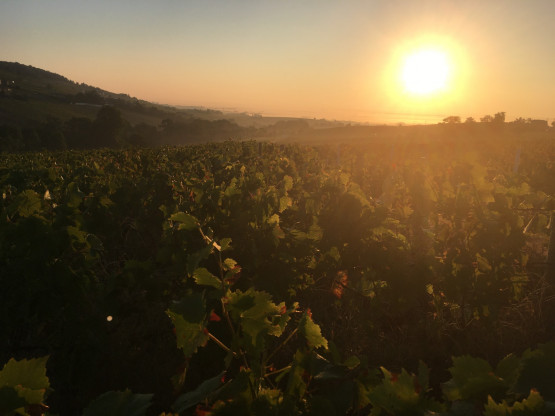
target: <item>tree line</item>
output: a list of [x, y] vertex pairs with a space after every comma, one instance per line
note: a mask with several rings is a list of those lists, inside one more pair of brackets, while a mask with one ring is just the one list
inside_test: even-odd
[[[479, 119], [479, 123], [485, 124], [490, 125], [501, 125], [505, 124], [523, 128], [548, 128], [548, 122], [545, 120], [541, 120], [519, 117], [512, 122], [506, 123], [506, 112], [499, 112], [492, 115], [485, 115]], [[460, 116], [448, 116], [442, 120], [442, 124], [459, 124], [463, 121]], [[471, 124], [478, 123], [473, 117], [467, 117], [464, 122], [464, 124]], [[555, 120], [550, 125], [555, 128]]]
[[109, 148], [136, 147], [148, 147], [163, 144], [170, 144], [174, 145], [197, 142], [220, 141], [232, 138], [247, 139], [256, 134], [256, 129], [242, 127], [228, 120], [211, 121], [194, 118], [178, 121], [170, 119], [164, 119], [158, 127], [144, 123], [131, 125], [117, 108], [105, 105], [100, 108], [94, 119], [83, 117], [74, 117], [64, 122], [59, 119], [50, 117], [46, 120], [27, 127], [21, 127], [5, 124], [0, 126], [0, 151], [16, 152], [24, 151]]

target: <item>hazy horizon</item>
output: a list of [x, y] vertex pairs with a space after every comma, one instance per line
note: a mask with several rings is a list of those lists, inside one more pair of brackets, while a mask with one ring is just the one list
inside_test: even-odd
[[[506, 112], [507, 121], [519, 117], [553, 120], [555, 116], [555, 84], [552, 73], [555, 68], [555, 56], [553, 52], [555, 2], [549, 0], [469, 2], [439, 1], [358, 1], [340, 2], [307, 0], [298, 2], [212, 1], [98, 1], [94, 2], [9, 0], [0, 4], [0, 37], [3, 41], [1, 60], [18, 62], [55, 72], [77, 82], [163, 104], [221, 109], [228, 108], [270, 116], [299, 117], [374, 123], [436, 122], [449, 115], [479, 118], [486, 114]], [[415, 86], [401, 80], [403, 66], [414, 51], [436, 49], [447, 56], [445, 83], [414, 94]], [[434, 63], [415, 74], [421, 77], [442, 63]], [[428, 74], [428, 82], [442, 75]]]

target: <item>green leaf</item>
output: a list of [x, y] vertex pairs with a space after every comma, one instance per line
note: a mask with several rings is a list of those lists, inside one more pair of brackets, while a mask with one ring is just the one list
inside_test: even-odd
[[87, 243], [87, 239], [88, 233], [74, 226], [67, 226], [66, 229], [67, 234], [74, 240], [79, 243], [81, 244], [85, 244]]
[[443, 385], [443, 390], [446, 396], [450, 401], [463, 400], [475, 401], [480, 402], [485, 401], [488, 395], [496, 396], [505, 393], [509, 386], [504, 380], [494, 374], [493, 370], [487, 361], [469, 356], [453, 357], [453, 365], [449, 370], [453, 378]]
[[322, 347], [326, 349], [328, 348], [328, 343], [326, 339], [322, 336], [320, 327], [313, 321], [309, 313], [305, 312], [302, 317], [299, 323], [299, 330], [300, 334], [306, 338], [309, 347], [313, 348], [317, 348]]
[[419, 361], [418, 374], [417, 379], [419, 387], [421, 391], [425, 392], [428, 390], [429, 384], [429, 375], [430, 371], [428, 367], [423, 361]]
[[280, 325], [280, 320], [274, 321], [274, 317], [281, 316], [281, 307], [273, 303], [271, 297], [267, 292], [257, 291], [251, 288], [245, 292], [238, 290], [234, 292], [230, 292], [228, 296], [228, 306], [233, 318], [240, 324], [245, 334], [250, 335], [252, 344], [256, 348], [260, 348], [264, 346], [264, 335], [280, 336], [283, 331], [283, 325]]
[[18, 195], [10, 206], [10, 211], [17, 211], [21, 217], [28, 217], [40, 211], [42, 206], [41, 198], [35, 191], [31, 190], [25, 190]]
[[529, 396], [521, 401], [514, 402], [512, 406], [508, 405], [507, 401], [504, 400], [500, 403], [496, 403], [491, 396], [488, 397], [488, 401], [484, 409], [484, 416], [505, 416], [509, 415], [514, 416], [541, 416], [550, 414], [547, 410], [545, 401], [537, 391], [530, 391]]
[[92, 250], [97, 251], [103, 251], [104, 249], [102, 241], [95, 235], [93, 234], [88, 234], [86, 238], [86, 241]]
[[498, 364], [496, 368], [495, 374], [505, 380], [508, 386], [514, 386], [519, 376], [521, 367], [521, 359], [513, 354], [509, 354], [501, 360]]
[[360, 365], [360, 359], [356, 356], [352, 355], [354, 356], [351, 356], [344, 361], [343, 365], [350, 369], [352, 369]]
[[232, 239], [230, 238], [223, 238], [220, 242], [220, 251], [222, 251], [222, 252], [226, 250], [231, 249], [231, 245]]
[[230, 258], [226, 258], [223, 263], [223, 266], [224, 270], [228, 271], [233, 269], [237, 266], [237, 262], [234, 260]]
[[196, 269], [193, 273], [193, 278], [198, 285], [211, 286], [215, 288], [222, 288], [222, 284], [221, 280], [205, 268], [201, 267]]
[[308, 234], [308, 239], [312, 240], [313, 241], [319, 241], [322, 239], [323, 235], [323, 231], [321, 227], [316, 224], [312, 224], [309, 229]]
[[297, 350], [294, 356], [292, 366], [288, 374], [288, 378], [287, 383], [285, 390], [285, 394], [288, 396], [300, 399], [304, 396], [307, 386], [303, 379], [303, 375], [306, 371], [306, 363], [307, 359], [305, 354], [301, 350]]
[[201, 294], [193, 293], [185, 296], [178, 302], [173, 303], [166, 313], [171, 320], [175, 328], [175, 332], [178, 348], [182, 349], [185, 356], [189, 357], [195, 353], [199, 347], [204, 346], [208, 340], [208, 333], [206, 329], [206, 318], [207, 314], [205, 304]]
[[284, 196], [280, 198], [279, 203], [279, 211], [280, 213], [292, 205], [292, 200], [291, 198], [287, 196]]
[[[380, 411], [385, 410], [385, 414], [398, 415], [426, 414], [429, 412], [438, 412], [443, 410], [443, 406], [434, 400], [428, 398], [424, 395], [425, 391], [419, 383], [427, 383], [427, 374], [419, 374], [418, 378], [403, 369], [400, 374], [393, 374], [381, 366], [381, 370], [384, 376], [382, 382], [370, 391], [368, 396], [371, 403], [374, 407], [371, 414], [384, 414]], [[427, 373], [421, 364], [419, 373]]]
[[222, 378], [225, 373], [224, 371], [217, 376], [204, 381], [194, 390], [186, 393], [178, 397], [174, 403], [173, 408], [176, 412], [181, 413], [188, 409], [205, 400], [217, 390], [222, 384]]
[[147, 409], [150, 407], [153, 394], [133, 394], [129, 389], [122, 392], [114, 391], [106, 392], [91, 402], [84, 412], [82, 416], [142, 416], [146, 415]]
[[81, 203], [84, 197], [84, 195], [81, 191], [78, 186], [74, 181], [67, 186], [67, 205], [68, 207], [77, 208]]
[[25, 359], [18, 361], [12, 358], [8, 361], [0, 372], [0, 388], [7, 387], [11, 387], [17, 392], [18, 396], [24, 399], [27, 404], [39, 404], [43, 401], [46, 390], [50, 387], [49, 379], [46, 375], [46, 364], [48, 356], [29, 360]]
[[532, 389], [537, 389], [547, 401], [555, 401], [555, 341], [549, 343], [540, 345], [536, 350], [528, 350], [523, 353], [521, 361], [521, 369], [519, 377], [514, 389], [517, 393], [525, 394]]
[[408, 410], [411, 409], [417, 414], [421, 412], [416, 412], [419, 400], [419, 395], [415, 390], [414, 384], [412, 376], [403, 369], [400, 375], [391, 373], [383, 367], [380, 367], [384, 377], [381, 383], [370, 391], [369, 396], [369, 400], [374, 408], [383, 409], [388, 414], [408, 414]]
[[171, 221], [179, 223], [178, 230], [193, 230], [199, 227], [199, 221], [193, 216], [189, 214], [182, 212], [178, 212], [170, 216]]
[[15, 410], [21, 409], [28, 403], [25, 399], [19, 396], [18, 392], [15, 388], [11, 387], [4, 386], [0, 388], [0, 415], [11, 415], [17, 411]]
[[292, 189], [293, 185], [293, 179], [291, 176], [287, 175], [286, 174], [283, 178], [284, 184], [284, 190], [287, 192]]

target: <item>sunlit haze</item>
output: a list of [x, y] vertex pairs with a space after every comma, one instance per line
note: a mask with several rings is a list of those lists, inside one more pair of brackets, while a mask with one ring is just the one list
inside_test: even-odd
[[439, 51], [431, 49], [418, 50], [407, 56], [402, 71], [402, 80], [405, 87], [409, 92], [419, 95], [424, 95], [433, 94], [440, 91], [446, 87], [448, 79], [450, 68], [446, 54]]
[[221, 1], [73, 0], [3, 0], [0, 4], [0, 60], [18, 62], [55, 72], [77, 82], [159, 103], [252, 112], [267, 115], [298, 116], [377, 123], [418, 122], [433, 123], [447, 116], [476, 117], [503, 111], [509, 121], [519, 116], [552, 120], [555, 116], [555, 55], [553, 51], [555, 35], [555, 0], [458, 1]]

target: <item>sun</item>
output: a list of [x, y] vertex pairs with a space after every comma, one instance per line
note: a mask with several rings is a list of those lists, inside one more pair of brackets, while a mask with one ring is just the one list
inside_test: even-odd
[[401, 80], [405, 90], [411, 94], [421, 96], [426, 96], [435, 94], [445, 90], [448, 84], [451, 68], [448, 55], [442, 50], [428, 48], [415, 50], [408, 54], [404, 60], [401, 73]]

